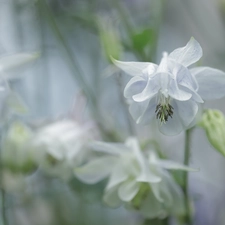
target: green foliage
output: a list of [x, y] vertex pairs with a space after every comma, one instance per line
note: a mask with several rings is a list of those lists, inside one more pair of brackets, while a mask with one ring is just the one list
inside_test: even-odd
[[148, 29], [144, 29], [138, 32], [134, 33], [134, 34], [131, 38], [132, 40], [133, 48], [137, 50], [138, 51], [143, 51], [146, 46], [150, 44], [150, 45], [154, 44], [155, 37], [155, 33], [153, 29], [149, 28]]

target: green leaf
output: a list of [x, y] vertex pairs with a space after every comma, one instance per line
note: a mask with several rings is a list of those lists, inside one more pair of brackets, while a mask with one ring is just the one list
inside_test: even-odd
[[133, 48], [139, 51], [141, 51], [149, 44], [153, 44], [154, 42], [155, 33], [153, 29], [145, 29], [141, 31], [134, 34], [132, 37]]

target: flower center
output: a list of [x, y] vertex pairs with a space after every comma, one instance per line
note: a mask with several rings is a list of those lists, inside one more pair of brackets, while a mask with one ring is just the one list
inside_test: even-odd
[[161, 97], [160, 102], [156, 107], [155, 114], [156, 112], [156, 118], [160, 120], [162, 124], [167, 122], [169, 117], [173, 118], [172, 117], [173, 113], [173, 109], [175, 109], [169, 104], [170, 102], [170, 97], [168, 97], [166, 98], [163, 94], [162, 96], [161, 94], [160, 99]]

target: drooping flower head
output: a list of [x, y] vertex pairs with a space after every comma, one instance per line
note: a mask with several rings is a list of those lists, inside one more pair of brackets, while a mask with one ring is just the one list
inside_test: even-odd
[[183, 208], [183, 196], [182, 192], [169, 173], [164, 169], [176, 169], [190, 171], [191, 169], [178, 163], [173, 162], [169, 160], [162, 160], [158, 158], [153, 149], [145, 152], [141, 151], [137, 138], [129, 137], [124, 144], [120, 143], [115, 143], [93, 142], [90, 146], [94, 151], [103, 153], [103, 155], [97, 158], [94, 158], [84, 165], [75, 169], [75, 175], [83, 182], [89, 184], [94, 184], [106, 178], [109, 178], [104, 195], [104, 200], [110, 207], [117, 207], [124, 203], [127, 207], [138, 210], [148, 218], [153, 218], [165, 215], [169, 212], [174, 213], [180, 213]]
[[207, 67], [201, 67], [189, 69], [188, 67], [199, 60], [202, 56], [202, 49], [198, 42], [192, 37], [185, 47], [179, 48], [170, 53], [164, 52], [162, 59], [159, 65], [146, 62], [123, 62], [114, 60], [115, 65], [123, 70], [133, 77], [126, 86], [124, 92], [124, 96], [131, 100], [130, 111], [131, 115], [137, 123], [145, 124], [149, 123], [154, 119], [158, 119], [159, 129], [163, 134], [173, 135], [177, 134], [193, 125], [197, 114], [199, 110], [199, 105], [205, 101], [202, 100], [222, 98], [225, 94], [225, 73], [219, 70]]

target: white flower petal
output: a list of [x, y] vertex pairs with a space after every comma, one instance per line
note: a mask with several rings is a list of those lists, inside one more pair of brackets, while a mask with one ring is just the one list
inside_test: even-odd
[[189, 100], [192, 96], [192, 94], [183, 90], [179, 89], [179, 88], [176, 81], [172, 79], [171, 78], [168, 92], [169, 96], [170, 96], [174, 99], [181, 101], [185, 101]]
[[129, 111], [132, 117], [136, 122], [137, 123], [139, 123], [139, 119], [145, 112], [148, 106], [149, 102], [149, 100], [147, 100], [143, 102], [135, 102], [133, 101], [130, 106], [129, 109]]
[[189, 89], [195, 91], [198, 89], [198, 84], [195, 77], [193, 76], [187, 68], [182, 65], [177, 63], [173, 63], [172, 74], [173, 72], [174, 77], [176, 77], [176, 80], [178, 84], [188, 88]]
[[169, 54], [169, 58], [172, 59], [177, 62], [187, 67], [192, 64], [198, 61], [202, 56], [202, 49], [199, 43], [193, 38], [191, 38], [187, 45], [181, 48], [176, 49], [172, 52]]
[[174, 108], [172, 118], [169, 117], [167, 122], [162, 124], [160, 120], [158, 120], [158, 125], [160, 132], [166, 135], [176, 135], [182, 132], [185, 128], [182, 123], [180, 117], [178, 113], [178, 109], [176, 104], [174, 104], [174, 100], [173, 102], [171, 102], [172, 107]]
[[104, 179], [109, 175], [116, 164], [117, 160], [117, 158], [112, 156], [105, 156], [107, 157], [102, 157], [91, 161], [85, 165], [74, 170], [75, 175], [83, 182], [89, 184], [93, 184], [98, 182]]
[[172, 161], [168, 160], [164, 160], [160, 159], [161, 160], [157, 160], [156, 164], [161, 167], [167, 169], [177, 170], [192, 171], [200, 171], [197, 169], [191, 168], [182, 164]]
[[121, 184], [118, 190], [118, 194], [121, 200], [126, 201], [124, 202], [128, 202], [132, 200], [138, 192], [140, 187], [140, 183], [139, 183], [135, 180], [127, 180], [127, 181]]
[[162, 215], [165, 215], [165, 212], [162, 204], [156, 198], [153, 193], [153, 192], [150, 191], [146, 198], [143, 201], [141, 205], [140, 211], [142, 215], [146, 218], [156, 218]]
[[122, 70], [128, 74], [132, 76], [142, 76], [143, 74], [143, 70], [147, 68], [149, 66], [157, 68], [157, 65], [153, 64], [154, 63], [144, 62], [124, 62], [113, 59], [113, 63]]
[[137, 178], [137, 181], [142, 182], [149, 182], [156, 183], [161, 181], [161, 178], [155, 175], [150, 169], [148, 165], [148, 163], [141, 150], [140, 149], [137, 139], [133, 138], [131, 139], [127, 139], [129, 140], [125, 143], [132, 149], [135, 156], [139, 164], [139, 166], [141, 170], [140, 174]]
[[97, 141], [90, 143], [89, 146], [92, 150], [99, 152], [105, 153], [113, 155], [117, 155], [116, 156], [126, 152], [129, 152], [129, 149], [124, 146], [124, 144], [116, 143], [109, 143], [108, 141], [108, 143]]
[[150, 99], [155, 95], [157, 94], [160, 88], [159, 80], [159, 76], [156, 75], [155, 77], [149, 79], [147, 84], [143, 91], [140, 93], [133, 96], [133, 100], [137, 102], [142, 102], [148, 99]]
[[199, 67], [191, 69], [191, 72], [195, 77], [199, 85], [199, 89], [198, 92], [201, 97], [206, 100], [217, 99], [221, 98], [225, 96], [225, 74], [224, 72], [213, 68], [207, 67]]
[[122, 203], [122, 202], [119, 197], [117, 191], [118, 193], [118, 186], [116, 186], [106, 191], [105, 192], [105, 193], [103, 197], [103, 201], [109, 206], [113, 208], [119, 207]]
[[151, 188], [154, 195], [159, 202], [163, 202], [164, 201], [162, 197], [161, 198], [160, 188], [163, 184], [161, 181], [160, 184], [151, 184]]
[[128, 178], [128, 173], [126, 173], [125, 169], [124, 171], [123, 165], [118, 163], [117, 167], [114, 168], [112, 173], [110, 177], [107, 185], [106, 190], [108, 190], [119, 184], [124, 181]]
[[191, 100], [187, 101], [176, 101], [177, 109], [178, 109], [178, 113], [180, 117], [180, 120], [186, 128], [192, 121], [193, 121], [198, 111], [198, 107], [197, 103]]
[[124, 90], [124, 97], [127, 98], [131, 98], [132, 96], [142, 92], [146, 86], [148, 81], [143, 78], [138, 76], [135, 77], [133, 77], [127, 84]]
[[152, 98], [149, 102], [148, 106], [144, 113], [140, 116], [138, 120], [138, 124], [140, 124], [145, 125], [150, 123], [155, 116], [156, 118], [156, 114], [155, 112], [157, 103], [156, 102], [156, 98]]
[[[0, 71], [7, 72], [9, 70], [17, 68], [34, 60], [38, 58], [39, 57], [39, 53], [32, 53], [34, 54], [26, 53], [19, 53], [17, 54], [9, 55], [1, 57], [0, 58]], [[6, 79], [10, 79], [15, 77], [6, 77]]]

